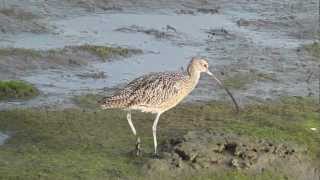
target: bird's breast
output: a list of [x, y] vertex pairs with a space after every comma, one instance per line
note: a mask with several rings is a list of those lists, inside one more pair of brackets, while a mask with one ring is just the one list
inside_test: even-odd
[[[164, 111], [168, 110], [172, 108], [182, 101], [193, 89], [193, 87], [191, 86], [185, 86], [183, 87], [177, 87], [176, 90], [177, 91], [176, 95], [175, 95], [170, 98], [169, 98], [159, 105], [160, 108]], [[179, 86], [178, 84], [177, 86]]]

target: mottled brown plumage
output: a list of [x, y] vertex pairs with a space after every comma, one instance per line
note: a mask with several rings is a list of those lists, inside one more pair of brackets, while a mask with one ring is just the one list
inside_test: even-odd
[[106, 97], [103, 101], [102, 108], [106, 109], [111, 108], [119, 108], [139, 110], [156, 113], [160, 111], [165, 111], [170, 100], [171, 99], [177, 96], [185, 95], [184, 90], [192, 90], [192, 85], [190, 76], [181, 72], [165, 72], [161, 73], [153, 73], [145, 75], [135, 79], [131, 82], [123, 89], [118, 92], [114, 95], [110, 97]]
[[[153, 125], [153, 130], [155, 153], [157, 152], [156, 127], [161, 114], [175, 106], [194, 89], [198, 82], [202, 72], [205, 72], [212, 76], [222, 85], [220, 81], [208, 70], [208, 64], [206, 60], [197, 58], [193, 58], [189, 64], [186, 72], [170, 72], [152, 73], [136, 78], [121, 90], [109, 97], [104, 98], [100, 101], [102, 109], [120, 108], [128, 110], [127, 118], [134, 135], [136, 135], [136, 131], [131, 120], [131, 110], [139, 110], [146, 112], [156, 113], [157, 115]], [[137, 147], [140, 148], [140, 140], [138, 137], [137, 142]], [[229, 91], [227, 90], [229, 95], [231, 95]]]

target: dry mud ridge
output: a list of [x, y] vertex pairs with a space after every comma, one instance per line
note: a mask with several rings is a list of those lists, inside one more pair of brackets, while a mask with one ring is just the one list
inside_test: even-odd
[[204, 131], [191, 131], [182, 137], [173, 138], [161, 145], [162, 157], [159, 159], [150, 160], [144, 167], [150, 175], [157, 173], [176, 174], [197, 173], [205, 171], [215, 172], [226, 170], [235, 169], [254, 174], [258, 174], [264, 171], [283, 173], [289, 179], [305, 179], [316, 180], [320, 178], [320, 170], [314, 167], [305, 155], [306, 149], [297, 146], [293, 144], [285, 143], [277, 143], [260, 139], [254, 140], [233, 134], [229, 134], [219, 133], [208, 130]]

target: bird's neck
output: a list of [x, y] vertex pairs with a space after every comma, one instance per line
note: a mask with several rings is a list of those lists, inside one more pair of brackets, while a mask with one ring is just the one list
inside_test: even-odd
[[195, 68], [190, 67], [189, 69], [188, 67], [188, 71], [189, 79], [193, 87], [193, 88], [197, 85], [200, 78], [200, 74], [201, 72], [194, 69]]

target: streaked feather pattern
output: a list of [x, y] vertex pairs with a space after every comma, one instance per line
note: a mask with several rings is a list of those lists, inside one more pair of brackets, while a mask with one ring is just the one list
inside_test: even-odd
[[113, 96], [107, 97], [102, 100], [101, 104], [104, 109], [113, 108], [124, 108], [145, 107], [155, 107], [160, 106], [165, 103], [172, 98], [179, 95], [183, 90], [184, 85], [188, 84], [190, 77], [182, 72], [162, 72], [160, 73], [153, 73], [141, 76], [137, 78], [132, 81], [120, 91], [116, 92]]

